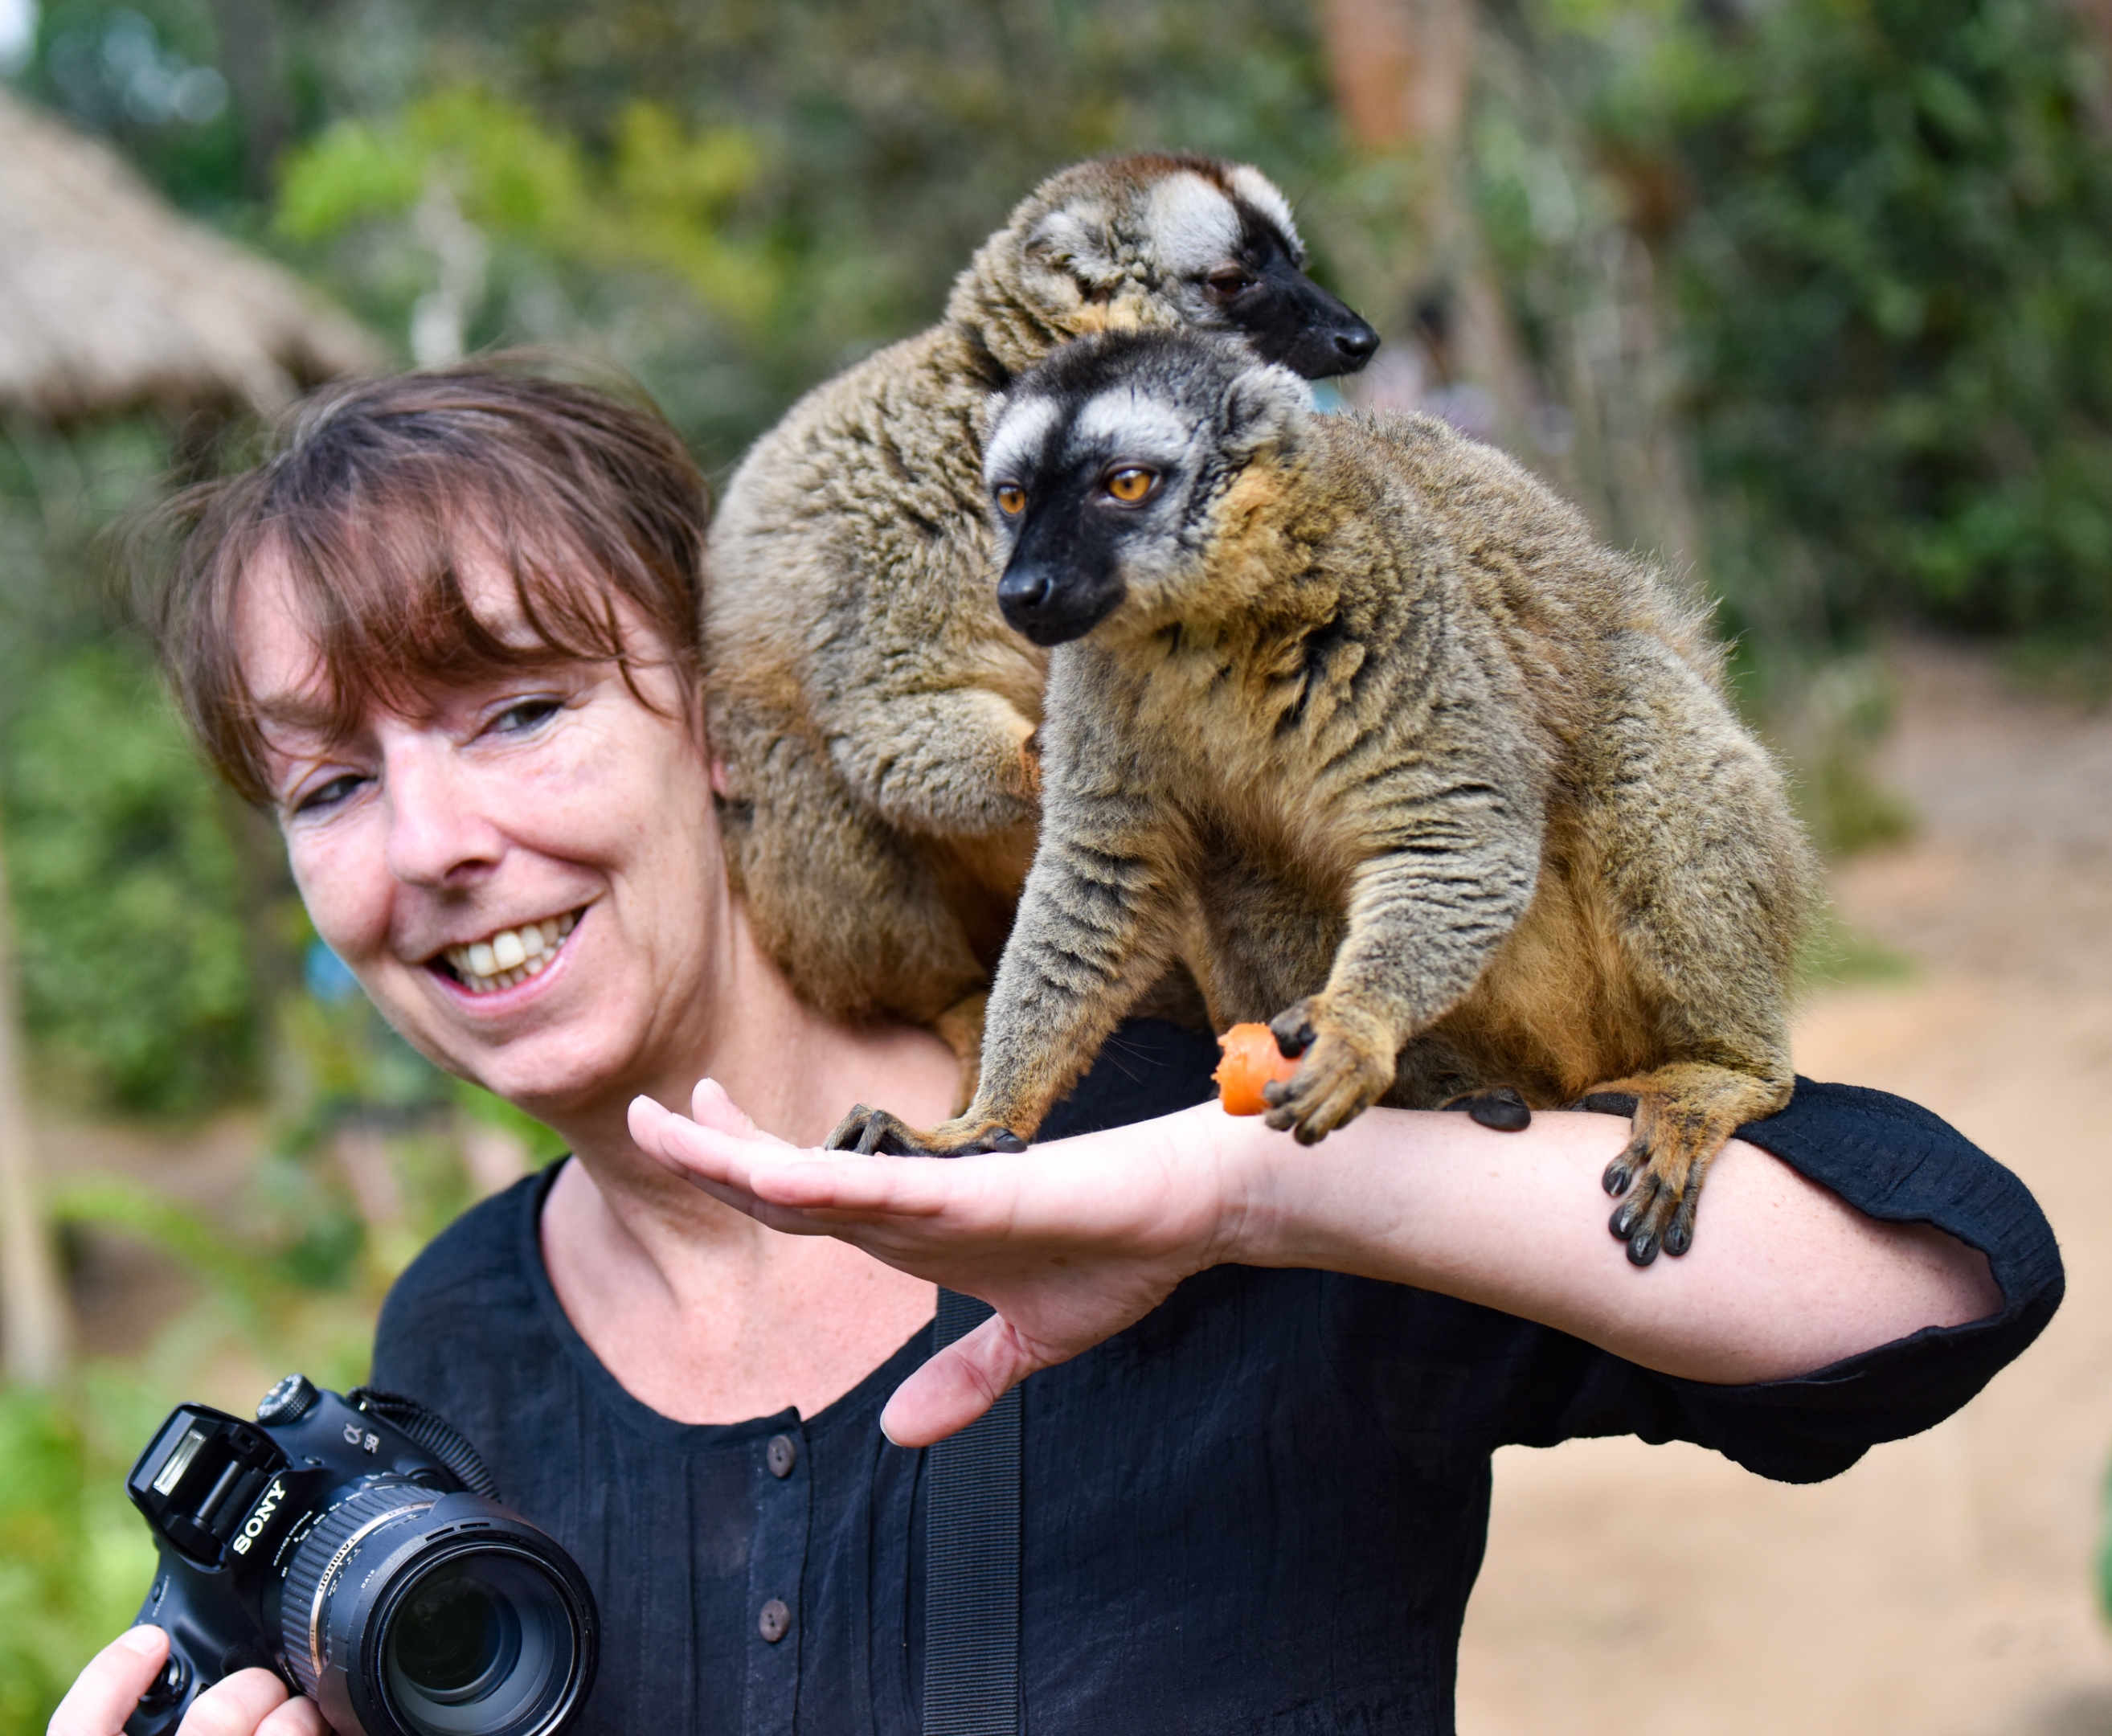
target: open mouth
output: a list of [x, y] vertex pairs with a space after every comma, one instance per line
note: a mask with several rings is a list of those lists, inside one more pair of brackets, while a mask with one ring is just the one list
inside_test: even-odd
[[500, 931], [482, 940], [444, 949], [440, 956], [448, 973], [475, 995], [491, 994], [515, 986], [539, 973], [553, 961], [558, 951], [576, 924], [580, 911], [576, 911]]

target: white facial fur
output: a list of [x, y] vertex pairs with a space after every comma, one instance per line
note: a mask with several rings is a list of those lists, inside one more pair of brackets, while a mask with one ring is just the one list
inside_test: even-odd
[[1039, 451], [1060, 412], [1055, 401], [1045, 398], [1031, 397], [1008, 403], [998, 418], [985, 449], [984, 475], [990, 485], [1017, 475], [1023, 461]]
[[1231, 258], [1240, 239], [1240, 224], [1236, 209], [1223, 192], [1201, 175], [1185, 171], [1160, 180], [1150, 190], [1149, 232], [1157, 241], [1161, 270], [1172, 277], [1198, 277]]
[[1249, 165], [1233, 165], [1229, 176], [1238, 195], [1275, 225], [1295, 250], [1302, 254], [1304, 248], [1293, 221], [1290, 207], [1277, 188], [1263, 175]]
[[1084, 405], [1073, 426], [1070, 441], [1074, 449], [1099, 449], [1113, 457], [1178, 458], [1192, 444], [1196, 430], [1193, 421], [1163, 401], [1141, 395], [1131, 389], [1120, 389], [1100, 394]]

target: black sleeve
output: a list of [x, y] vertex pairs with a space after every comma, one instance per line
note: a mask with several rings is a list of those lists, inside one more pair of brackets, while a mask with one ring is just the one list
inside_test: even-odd
[[1678, 1438], [1714, 1448], [1757, 1473], [1787, 1482], [1814, 1482], [1848, 1469], [1870, 1445], [1924, 1430], [1960, 1408], [2040, 1333], [2061, 1301], [2065, 1283], [2057, 1245], [2044, 1215], [2019, 1180], [1931, 1113], [1882, 1091], [1800, 1080], [1789, 1106], [1739, 1132], [1876, 1220], [1928, 1223], [1985, 1255], [2003, 1301], [1999, 1312], [1961, 1327], [1932, 1328], [1794, 1379], [1742, 1386], [1713, 1385], [1652, 1373], [1587, 1346], [1551, 1353], [1532, 1391], [1521, 1390], [1507, 1438], [1544, 1446], [1572, 1436], [1634, 1433], [1653, 1443]]

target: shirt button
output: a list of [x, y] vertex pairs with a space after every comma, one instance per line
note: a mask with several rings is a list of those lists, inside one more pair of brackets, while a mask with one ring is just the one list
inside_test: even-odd
[[772, 1438], [767, 1444], [766, 1459], [768, 1469], [774, 1477], [781, 1479], [789, 1476], [794, 1467], [797, 1459], [797, 1445], [788, 1435], [780, 1434]]
[[791, 1624], [791, 1611], [783, 1601], [773, 1598], [765, 1603], [760, 1613], [758, 1631], [766, 1642], [775, 1644], [785, 1637]]

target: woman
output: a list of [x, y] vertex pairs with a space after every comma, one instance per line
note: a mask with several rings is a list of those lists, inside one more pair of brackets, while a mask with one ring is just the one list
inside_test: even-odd
[[[589, 392], [485, 368], [371, 382], [318, 399], [261, 470], [189, 495], [157, 623], [171, 679], [206, 753], [239, 790], [275, 809], [315, 927], [412, 1042], [560, 1130], [575, 1156], [466, 1214], [398, 1281], [378, 1329], [374, 1378], [446, 1414], [482, 1449], [506, 1497], [571, 1549], [596, 1588], [608, 1642], [585, 1729], [915, 1729], [922, 1639], [921, 1454], [1026, 1374], [1022, 1529], [1022, 1693], [1040, 1728], [1449, 1729], [1458, 1628], [1482, 1545], [1493, 1447], [1623, 1431], [1701, 1441], [1769, 1475], [1809, 1480], [1955, 1409], [2043, 1326], [2062, 1283], [2050, 1233], [2020, 1185], [1928, 1115], [1877, 1094], [1814, 1085], [1719, 1159], [1696, 1251], [1638, 1274], [1606, 1233], [1597, 1178], [1627, 1131], [1614, 1117], [1551, 1114], [1501, 1136], [1459, 1116], [1377, 1110], [1309, 1150], [1205, 1103], [1208, 1043], [1165, 1027], [1127, 1029], [1034, 1151], [941, 1163], [825, 1156], [812, 1149], [856, 1100], [934, 1120], [949, 1106], [951, 1057], [926, 1032], [835, 1027], [801, 1006], [757, 947], [719, 861], [711, 756], [697, 725], [694, 603], [703, 491], [673, 435], [651, 414]], [[52, 1725], [59, 1736], [109, 1736], [160, 1661], [163, 1641], [142, 1628], [92, 1662]], [[186, 1730], [315, 1736], [315, 1709], [253, 1670], [202, 1697]], [[991, 1300], [998, 1316], [928, 1360], [935, 1281]], [[1632, 1524], [1678, 1524], [1638, 1490]]]

